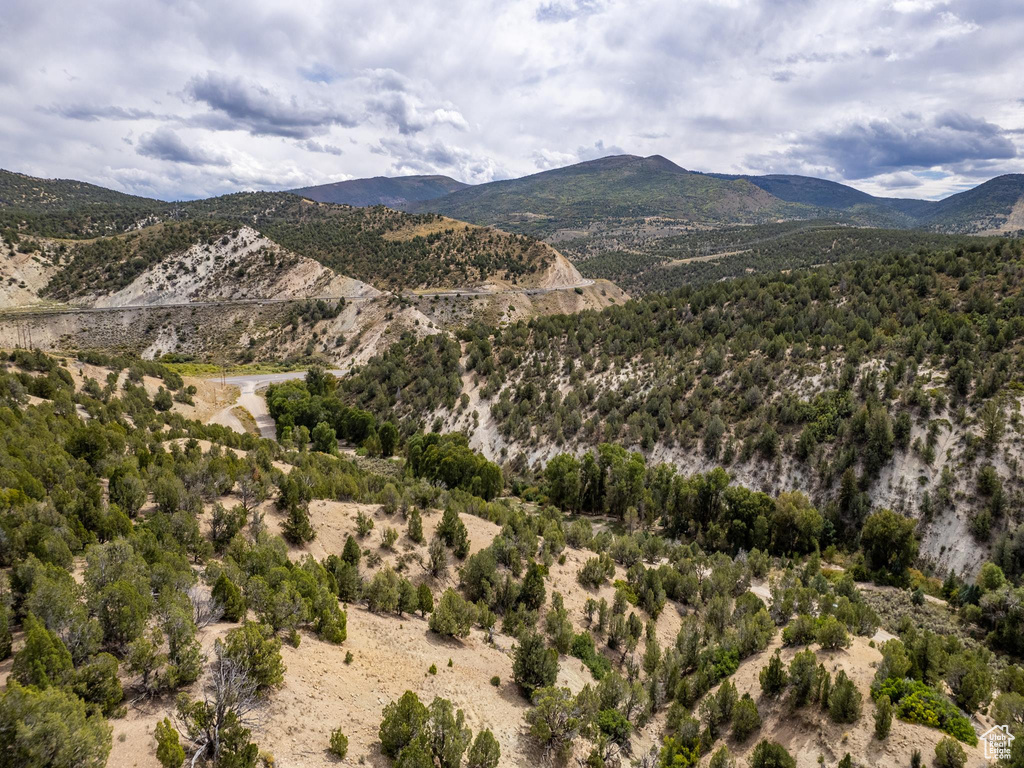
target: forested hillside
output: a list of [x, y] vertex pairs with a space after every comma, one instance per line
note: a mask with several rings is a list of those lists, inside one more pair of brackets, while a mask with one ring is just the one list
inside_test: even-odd
[[633, 293], [673, 290], [684, 285], [708, 282], [750, 274], [809, 268], [849, 260], [884, 256], [925, 248], [964, 248], [995, 241], [960, 235], [946, 235], [915, 230], [881, 229], [858, 227], [827, 221], [792, 221], [781, 223], [696, 231], [686, 234], [654, 238], [629, 236], [621, 232], [612, 238], [597, 236], [561, 241], [558, 248], [571, 257], [585, 276], [612, 280]]
[[434, 199], [468, 186], [447, 176], [429, 176], [377, 177], [366, 179], [356, 179], [295, 189], [293, 193], [318, 202], [335, 203], [357, 206], [383, 205], [400, 209], [412, 202]]
[[289, 251], [317, 261], [338, 273], [391, 290], [462, 287], [496, 279], [514, 285], [531, 285], [557, 258], [550, 248], [529, 238], [469, 225], [430, 214], [413, 216], [380, 206], [361, 208], [312, 202], [287, 193], [245, 193], [175, 204], [133, 197], [76, 182], [42, 180], [3, 172], [0, 205], [0, 234], [14, 248], [51, 251], [62, 268], [51, 281], [46, 295], [63, 300], [102, 289], [111, 292], [124, 287], [142, 272], [173, 253], [183, 251], [195, 244], [210, 243], [237, 231], [240, 226], [250, 226]]
[[[5, 598], [0, 604], [0, 656], [12, 658], [0, 704], [0, 743], [12, 766], [65, 765], [211, 766], [328, 765], [340, 759], [494, 768], [540, 755], [608, 764], [635, 755], [664, 768], [746, 757], [752, 766], [789, 765], [835, 748], [870, 755], [869, 766], [911, 761], [914, 753], [981, 755], [971, 718], [1013, 716], [1022, 690], [1017, 573], [987, 563], [977, 582], [929, 577], [918, 570], [913, 520], [885, 510], [869, 514], [857, 535], [843, 536], [803, 493], [766, 494], [730, 482], [723, 470], [687, 477], [609, 443], [577, 460], [563, 454], [538, 470], [534, 487], [507, 475], [470, 448], [465, 436], [417, 433], [415, 411], [394, 425], [344, 403], [352, 393], [320, 369], [267, 394], [280, 428], [277, 442], [187, 420], [179, 411], [196, 396], [195, 387], [166, 365], [89, 353], [69, 362], [18, 349], [0, 362], [0, 470]], [[784, 722], [795, 720], [817, 737], [794, 740]], [[437, 365], [453, 364], [452, 350], [437, 349]], [[340, 452], [358, 445], [354, 462]]]
[[517, 179], [498, 181], [466, 188], [442, 197], [411, 205], [410, 210], [433, 211], [475, 223], [485, 223], [536, 236], [549, 236], [566, 230], [607, 229], [631, 222], [643, 222], [648, 218], [677, 222], [701, 223], [713, 226], [766, 221], [789, 214], [798, 217], [801, 207], [788, 205], [745, 180], [726, 180], [687, 171], [661, 156], [641, 157], [624, 155], [602, 158]]
[[[369, 364], [344, 383], [354, 402], [378, 414], [417, 412], [426, 426], [429, 411], [469, 426], [477, 447], [522, 469], [538, 458], [611, 441], [695, 471], [723, 463], [739, 476], [771, 488], [800, 487], [827, 504], [836, 532], [857, 531], [871, 500], [929, 519], [939, 516], [928, 554], [963, 568], [976, 559], [970, 536], [985, 546], [1002, 531], [1012, 534], [1017, 522], [1009, 511], [1019, 494], [1019, 381], [1024, 330], [1021, 245], [1004, 241], [953, 250], [937, 249], [684, 287], [597, 312], [540, 318], [499, 329], [472, 327], [462, 333], [463, 355], [459, 366], [421, 367], [412, 342]], [[452, 407], [450, 383], [465, 371], [462, 401]], [[416, 397], [404, 397], [405, 387], [416, 380]]]

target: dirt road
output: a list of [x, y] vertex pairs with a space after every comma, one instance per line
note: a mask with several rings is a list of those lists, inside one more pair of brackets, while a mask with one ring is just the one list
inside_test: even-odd
[[[275, 424], [268, 410], [263, 391], [271, 384], [305, 377], [305, 370], [271, 374], [258, 374], [226, 377], [222, 380], [225, 384], [238, 387], [240, 393], [238, 399], [215, 414], [211, 421], [226, 426], [239, 432], [244, 432], [243, 425], [231, 410], [237, 406], [244, 407], [254, 418], [262, 436], [273, 440], [276, 436]], [[344, 373], [339, 370], [330, 370], [332, 374], [339, 377]]]

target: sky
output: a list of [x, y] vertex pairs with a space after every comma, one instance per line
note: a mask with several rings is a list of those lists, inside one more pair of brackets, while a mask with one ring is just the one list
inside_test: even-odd
[[445, 174], [471, 184], [519, 176], [611, 154], [662, 155], [688, 169], [734, 173], [796, 173], [834, 179], [878, 195], [938, 199], [1000, 174], [1024, 172], [1024, 8], [1020, 0], [626, 0], [411, 1], [313, 0], [3, 0], [0, 33], [0, 167], [38, 176], [80, 179], [131, 193], [168, 199], [188, 199], [247, 189], [282, 189], [376, 175]]

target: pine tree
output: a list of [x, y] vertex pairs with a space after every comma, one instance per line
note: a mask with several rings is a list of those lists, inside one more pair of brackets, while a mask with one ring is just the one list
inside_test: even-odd
[[426, 583], [421, 583], [418, 588], [418, 608], [421, 613], [421, 616], [425, 617], [434, 610], [434, 604], [432, 592]]
[[311, 525], [308, 513], [308, 509], [305, 504], [291, 504], [288, 509], [288, 516], [282, 527], [282, 531], [285, 538], [294, 545], [299, 546], [314, 539], [316, 534]]
[[767, 666], [762, 669], [759, 674], [759, 679], [762, 691], [765, 696], [769, 698], [773, 698], [778, 697], [788, 683], [788, 676], [782, 661], [779, 651], [777, 649]]
[[228, 621], [237, 622], [243, 619], [246, 613], [246, 603], [241, 591], [237, 585], [222, 571], [214, 585], [211, 595], [213, 599], [223, 612], [223, 618]]

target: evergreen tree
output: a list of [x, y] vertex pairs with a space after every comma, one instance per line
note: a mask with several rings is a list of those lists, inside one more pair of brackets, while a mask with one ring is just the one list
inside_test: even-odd
[[554, 685], [558, 671], [558, 656], [556, 650], [547, 648], [542, 637], [532, 631], [526, 631], [520, 638], [513, 652], [513, 678], [527, 698], [532, 698], [534, 691], [539, 688]]

